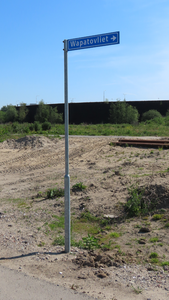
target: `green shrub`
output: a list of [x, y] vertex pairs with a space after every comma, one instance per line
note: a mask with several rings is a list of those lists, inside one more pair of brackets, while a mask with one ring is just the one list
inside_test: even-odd
[[40, 125], [39, 121], [35, 121], [34, 124], [34, 130], [37, 132], [41, 130], [41, 123]]
[[63, 114], [59, 114], [57, 110], [57, 107], [53, 108], [49, 105], [46, 105], [42, 99], [39, 103], [35, 117], [35, 120], [40, 122], [41, 123], [47, 122], [56, 123], [62, 123], [63, 121]]
[[51, 123], [46, 121], [47, 122], [42, 123], [42, 130], [47, 131], [45, 130], [50, 130], [51, 128]]
[[81, 191], [87, 188], [86, 187], [85, 184], [84, 186], [82, 182], [78, 182], [80, 183], [76, 183], [76, 184], [72, 186], [72, 190], [73, 192], [77, 191]]
[[163, 215], [159, 214], [154, 214], [156, 215], [153, 215], [152, 219], [155, 221], [162, 219]]
[[18, 114], [18, 118], [21, 123], [24, 123], [22, 122], [26, 121], [26, 117], [29, 111], [27, 107], [26, 108], [26, 103], [20, 103], [19, 111]]
[[4, 123], [5, 121], [5, 112], [4, 111], [0, 111], [0, 123]]
[[142, 121], [153, 120], [151, 119], [158, 118], [162, 118], [162, 115], [156, 110], [150, 110], [148, 111], [144, 113], [143, 113], [142, 117]]
[[18, 113], [16, 109], [17, 108], [12, 105], [7, 105], [7, 108], [5, 114], [5, 122], [14, 122], [16, 121], [18, 117]]
[[138, 110], [134, 107], [128, 104], [127, 104], [125, 100], [123, 101], [118, 100], [116, 103], [111, 103], [109, 112], [110, 116], [109, 115], [110, 123], [118, 124], [127, 123], [131, 124], [139, 122], [138, 121], [139, 115]]
[[95, 248], [99, 248], [98, 239], [93, 236], [90, 236], [88, 233], [88, 236], [81, 239], [83, 240], [82, 244], [82, 248], [89, 250], [89, 251], [95, 249]]
[[20, 132], [28, 134], [30, 130], [29, 128], [29, 124], [27, 123], [22, 123], [24, 124], [20, 124]]
[[142, 199], [144, 193], [144, 189], [139, 188], [136, 186], [132, 185], [128, 190], [130, 196], [126, 204], [125, 203], [125, 208], [129, 217], [132, 217], [140, 215], [141, 213], [145, 213], [147, 209], [146, 205]]
[[18, 122], [14, 122], [13, 124], [12, 122], [12, 127], [13, 133], [16, 133], [20, 131], [19, 128], [20, 130], [19, 125], [19, 123]]
[[152, 252], [149, 257], [152, 258], [157, 258], [158, 256], [159, 255], [155, 252]]
[[34, 131], [34, 124], [32, 123], [30, 124], [29, 125], [29, 129], [30, 131]]
[[64, 195], [64, 189], [61, 188], [57, 189], [59, 188], [55, 188], [53, 189], [48, 189], [47, 194], [47, 198], [50, 198], [48, 199], [52, 198], [57, 197], [57, 198], [65, 196]]

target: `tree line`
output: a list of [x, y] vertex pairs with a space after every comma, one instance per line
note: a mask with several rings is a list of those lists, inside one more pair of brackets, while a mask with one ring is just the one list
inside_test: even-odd
[[[16, 122], [23, 123], [27, 121], [27, 116], [29, 111], [25, 103], [20, 103], [20, 106], [18, 111], [15, 106], [11, 105], [3, 106], [0, 111], [0, 123]], [[35, 121], [42, 123], [48, 122], [52, 124], [61, 123], [63, 122], [63, 114], [58, 113], [57, 108], [58, 107], [53, 108], [50, 106], [45, 104], [43, 100], [41, 100], [38, 105], [34, 120]]]
[[[115, 103], [110, 103], [109, 118], [109, 122], [113, 124], [120, 124], [124, 123], [129, 124], [135, 124], [139, 122], [140, 115], [137, 109], [131, 105], [127, 104], [125, 100], [120, 102], [119, 98]], [[57, 112], [57, 107], [53, 108], [50, 106], [45, 104], [42, 99], [38, 104], [36, 113], [34, 118], [34, 122], [38, 122], [45, 125], [42, 126], [49, 128], [53, 124], [58, 124], [63, 123], [63, 114]], [[20, 103], [18, 111], [15, 106], [11, 105], [3, 106], [0, 111], [0, 123], [17, 122], [22, 123], [27, 122], [27, 116], [29, 111], [25, 103]], [[162, 115], [156, 110], [152, 109], [144, 113], [141, 117], [141, 121], [146, 121], [151, 120], [155, 118], [162, 118]], [[169, 116], [169, 111], [167, 111], [166, 116]]]

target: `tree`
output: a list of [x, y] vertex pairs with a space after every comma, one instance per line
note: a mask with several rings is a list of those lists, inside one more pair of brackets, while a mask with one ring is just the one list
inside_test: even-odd
[[142, 117], [142, 121], [152, 120], [153, 119], [157, 117], [160, 118], [162, 118], [162, 115], [156, 110], [150, 110], [148, 111], [144, 113], [143, 113]]
[[7, 110], [7, 106], [3, 106], [1, 109], [1, 111], [6, 112]]
[[113, 123], [117, 124], [128, 123], [132, 124], [133, 123], [138, 122], [139, 116], [138, 110], [134, 107], [128, 104], [127, 104], [125, 100], [124, 101], [120, 101], [118, 98], [116, 103], [111, 103], [109, 113], [110, 111], [110, 122]]
[[127, 105], [126, 112], [126, 123], [132, 124], [133, 123], [137, 123], [139, 118], [139, 114], [137, 109], [134, 107], [130, 105]]
[[25, 121], [27, 115], [29, 110], [28, 109], [26, 106], [26, 103], [20, 103], [19, 113], [18, 114], [19, 120], [21, 123]]
[[50, 106], [46, 105], [43, 100], [41, 100], [37, 109], [37, 112], [35, 116], [35, 120], [40, 122], [41, 123], [47, 122], [56, 123], [62, 123], [63, 119], [63, 115], [58, 113], [57, 108], [56, 106], [54, 109]]
[[57, 108], [58, 107], [56, 107], [52, 109], [52, 107], [49, 108], [51, 108], [50, 112], [49, 121], [52, 123], [62, 123], [63, 121], [63, 114], [59, 113], [58, 114]]
[[43, 98], [39, 103], [35, 117], [35, 120], [41, 122], [39, 123], [43, 123], [47, 121], [48, 121], [49, 117], [49, 106], [45, 105], [44, 100], [43, 102]]
[[0, 111], [0, 123], [4, 123], [5, 121], [5, 112], [4, 111]]
[[16, 121], [18, 117], [18, 113], [16, 109], [13, 105], [7, 105], [7, 109], [5, 115], [5, 122], [12, 122]]

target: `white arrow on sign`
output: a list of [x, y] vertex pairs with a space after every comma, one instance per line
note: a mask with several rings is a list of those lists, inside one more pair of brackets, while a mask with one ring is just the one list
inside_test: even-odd
[[116, 36], [113, 35], [113, 37], [111, 38], [114, 42], [116, 40]]

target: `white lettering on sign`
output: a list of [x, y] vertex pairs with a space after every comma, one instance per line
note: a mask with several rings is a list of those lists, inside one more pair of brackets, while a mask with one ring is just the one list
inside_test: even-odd
[[[73, 47], [80, 47], [80, 48], [85, 46], [88, 45], [97, 45], [101, 43], [108, 43], [109, 41], [108, 36], [99, 36], [95, 38], [90, 38], [79, 40], [70, 41], [70, 46]], [[114, 36], [110, 38], [114, 41], [115, 39], [116, 41], [116, 36], [112, 35]]]

